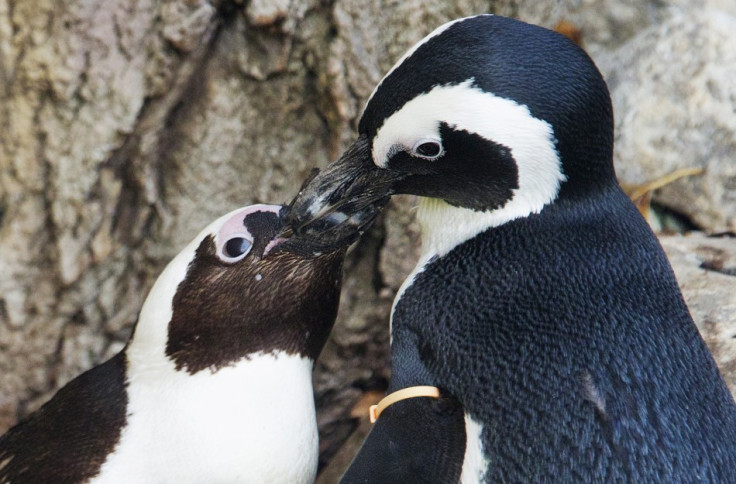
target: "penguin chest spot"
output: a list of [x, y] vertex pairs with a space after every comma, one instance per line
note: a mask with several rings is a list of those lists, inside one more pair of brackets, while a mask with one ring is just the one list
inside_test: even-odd
[[146, 381], [146, 375], [129, 380], [128, 423], [114, 452], [110, 454], [94, 482], [177, 482], [229, 482], [290, 483], [312, 482], [316, 471], [318, 451], [316, 422], [311, 381], [312, 361], [298, 356], [279, 353], [273, 355], [254, 355], [234, 366], [223, 368], [216, 372], [202, 371], [192, 375], [174, 370], [161, 381], [162, 375], [151, 376], [157, 381]]

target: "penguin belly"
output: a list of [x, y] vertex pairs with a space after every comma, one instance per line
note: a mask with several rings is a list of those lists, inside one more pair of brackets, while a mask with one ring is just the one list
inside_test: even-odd
[[123, 429], [119, 443], [103, 464], [98, 475], [89, 482], [96, 484], [129, 483], [274, 483], [313, 483], [316, 472], [318, 453], [318, 439], [311, 381], [312, 361], [297, 355], [277, 352], [273, 354], [258, 354], [215, 372], [204, 371], [192, 375], [169, 368], [152, 368], [149, 375], [144, 372], [128, 384], [128, 425]]

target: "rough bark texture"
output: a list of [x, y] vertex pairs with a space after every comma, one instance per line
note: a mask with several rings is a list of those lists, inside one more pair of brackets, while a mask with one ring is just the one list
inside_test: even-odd
[[[310, 169], [334, 159], [350, 138], [363, 104], [381, 77], [408, 47], [446, 20], [475, 13], [494, 12], [549, 26], [565, 19], [580, 27], [590, 53], [611, 51], [668, 15], [669, 4], [663, 1], [605, 0], [547, 2], [452, 0], [250, 0], [71, 0], [0, 0], [0, 285], [0, 433], [36, 407], [73, 376], [117, 352], [127, 339], [145, 294], [164, 264], [213, 217], [249, 202], [288, 202]], [[387, 377], [388, 314], [394, 294], [413, 265], [418, 238], [412, 219], [410, 196], [395, 201], [385, 215], [350, 254], [339, 320], [315, 375], [324, 460], [329, 459], [357, 427], [359, 436], [367, 428], [349, 413], [365, 391], [384, 388]], [[687, 3], [689, 9], [718, 1]], [[331, 468], [335, 476], [344, 462]]]

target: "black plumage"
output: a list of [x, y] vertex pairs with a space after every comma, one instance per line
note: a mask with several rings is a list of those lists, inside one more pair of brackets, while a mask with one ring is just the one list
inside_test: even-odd
[[[486, 224], [465, 238], [432, 253], [396, 299], [392, 320], [392, 374], [389, 392], [415, 385], [436, 385], [463, 407], [466, 421], [427, 418], [424, 425], [444, 428], [439, 436], [416, 430], [416, 418], [397, 418], [391, 407], [380, 417], [343, 482], [388, 482], [373, 477], [398, 462], [421, 458], [427, 475], [440, 476], [433, 482], [457, 482], [459, 471], [446, 473], [446, 461], [467, 465], [452, 452], [461, 434], [468, 433], [464, 459], [481, 444], [483, 463], [475, 462], [464, 478], [498, 482], [727, 482], [736, 481], [736, 405], [688, 312], [669, 263], [654, 234], [617, 184], [613, 164], [613, 116], [608, 89], [591, 59], [568, 39], [551, 31], [507, 18], [485, 15], [457, 21], [419, 43], [381, 82], [365, 108], [355, 146], [371, 146], [353, 161], [362, 178], [349, 187], [350, 169], [343, 163], [337, 176], [329, 172], [301, 190], [303, 202], [292, 210], [306, 219], [318, 199], [333, 203], [333, 196], [381, 186], [374, 198], [401, 192], [437, 199], [426, 222], [446, 239], [470, 220]], [[413, 148], [427, 139], [442, 144], [443, 155], [429, 159]], [[391, 475], [391, 482], [427, 482], [409, 467]], [[426, 414], [426, 398], [403, 402], [402, 413]], [[471, 424], [481, 428], [478, 440], [471, 433]], [[414, 434], [430, 436], [409, 443]], [[497, 109], [478, 112], [481, 105]]]
[[[688, 312], [666, 258], [650, 230], [623, 193], [615, 185], [583, 204], [559, 202], [534, 215], [499, 226], [461, 245], [442, 258], [429, 264], [397, 302], [393, 320], [393, 341], [409, 339], [420, 361], [434, 384], [457, 396], [468, 413], [484, 424], [482, 444], [489, 461], [486, 482], [730, 482], [736, 475], [736, 411], [731, 397]], [[427, 382], [412, 376], [415, 372], [409, 362], [406, 367], [393, 364], [393, 389]], [[399, 364], [411, 361], [403, 355]]]

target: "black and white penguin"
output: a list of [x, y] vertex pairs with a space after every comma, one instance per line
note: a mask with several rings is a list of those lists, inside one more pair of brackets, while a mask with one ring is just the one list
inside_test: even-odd
[[313, 482], [317, 468], [318, 440], [312, 386], [312, 369], [333, 324], [338, 306], [344, 251], [358, 225], [333, 229], [329, 243], [297, 237], [283, 239], [285, 207], [274, 205], [254, 205], [231, 212], [211, 224], [172, 260], [155, 282], [141, 310], [134, 332], [126, 347], [113, 358], [72, 380], [35, 413], [0, 437], [0, 483], [309, 483]]
[[436, 386], [449, 400], [456, 399], [464, 415], [458, 419], [433, 398], [411, 398], [387, 407], [342, 482], [734, 482], [736, 478], [736, 405], [689, 314], [668, 261], [652, 232], [617, 184], [612, 161], [613, 135], [612, 110], [606, 84], [590, 58], [568, 39], [552, 31], [500, 16], [482, 15], [446, 23], [409, 50], [382, 80], [366, 104], [350, 159], [327, 168], [303, 189], [290, 216], [295, 226], [327, 216], [338, 206], [368, 204], [396, 192], [420, 195], [418, 218], [422, 232], [421, 259], [396, 296], [392, 314], [392, 374], [389, 392], [420, 385]]

